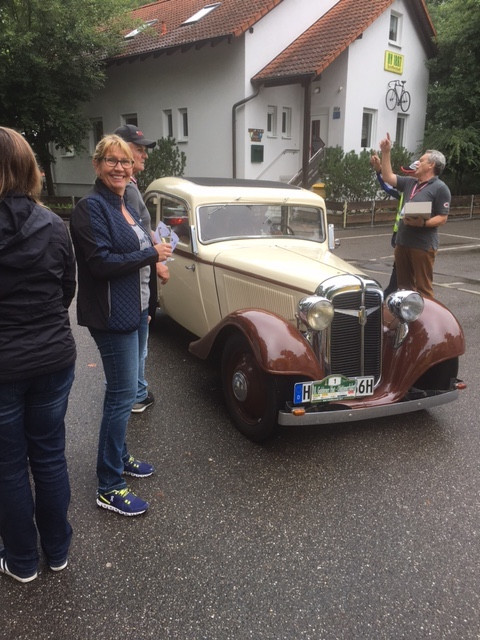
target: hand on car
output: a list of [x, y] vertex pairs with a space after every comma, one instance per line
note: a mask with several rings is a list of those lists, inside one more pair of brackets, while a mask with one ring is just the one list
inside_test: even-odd
[[161, 262], [157, 262], [156, 265], [156, 271], [157, 275], [160, 279], [162, 284], [166, 284], [169, 280], [170, 276], [169, 270], [167, 266]]

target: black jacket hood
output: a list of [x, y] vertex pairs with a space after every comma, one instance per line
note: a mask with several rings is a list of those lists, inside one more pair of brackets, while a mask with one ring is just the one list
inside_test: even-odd
[[[0, 265], [20, 270], [29, 269], [44, 253], [48, 245], [52, 231], [52, 223], [50, 218], [40, 214], [37, 203], [21, 194], [7, 194], [5, 198], [0, 201]], [[34, 235], [34, 242], [30, 241]]]

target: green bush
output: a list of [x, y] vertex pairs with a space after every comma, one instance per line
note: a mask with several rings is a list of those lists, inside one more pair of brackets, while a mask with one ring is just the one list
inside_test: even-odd
[[186, 162], [186, 156], [184, 152], [179, 150], [174, 138], [162, 138], [157, 141], [157, 146], [150, 152], [145, 164], [145, 169], [138, 174], [138, 186], [141, 192], [144, 192], [150, 183], [155, 179], [166, 176], [179, 176], [183, 175]]
[[[364, 149], [358, 155], [353, 151], [346, 153], [338, 146], [326, 148], [322, 159], [319, 164], [320, 174], [320, 181], [325, 183], [326, 193], [326, 198], [331, 200], [350, 201], [357, 201], [375, 199], [379, 187], [375, 172], [371, 170], [370, 157], [373, 151]], [[405, 148], [393, 145], [391, 157], [393, 171], [399, 172], [401, 166], [411, 164], [411, 155]]]

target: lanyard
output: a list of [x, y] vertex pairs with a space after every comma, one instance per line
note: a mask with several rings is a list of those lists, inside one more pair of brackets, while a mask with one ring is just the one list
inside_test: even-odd
[[412, 200], [416, 194], [420, 192], [422, 190], [431, 182], [429, 181], [428, 181], [424, 183], [419, 188], [419, 182], [415, 183], [410, 195], [410, 200]]

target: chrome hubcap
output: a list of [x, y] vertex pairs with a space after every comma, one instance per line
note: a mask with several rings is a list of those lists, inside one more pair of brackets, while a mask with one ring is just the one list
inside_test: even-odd
[[248, 389], [247, 379], [242, 371], [238, 371], [234, 373], [232, 380], [232, 387], [233, 393], [237, 401], [242, 402], [246, 401]]

